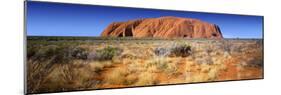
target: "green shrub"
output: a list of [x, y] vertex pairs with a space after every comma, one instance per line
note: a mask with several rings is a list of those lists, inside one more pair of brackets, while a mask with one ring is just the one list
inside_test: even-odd
[[97, 50], [95, 55], [95, 59], [102, 60], [112, 60], [113, 57], [121, 53], [123, 51], [119, 48], [111, 47], [107, 47], [100, 50]]
[[72, 52], [71, 53], [72, 57], [78, 59], [82, 59], [86, 60], [88, 55], [88, 51], [84, 48], [79, 47], [75, 48], [71, 50]]
[[41, 50], [44, 51], [40, 55], [44, 57], [40, 57], [44, 59], [42, 60], [52, 60], [52, 63], [69, 63], [71, 61], [71, 57], [69, 53], [69, 51], [70, 47], [64, 46], [53, 46], [49, 47], [43, 47], [45, 48]]
[[183, 45], [179, 45], [171, 49], [170, 55], [174, 56], [178, 56], [185, 57], [190, 55], [191, 53], [191, 46], [190, 46], [186, 44], [181, 44]]
[[51, 63], [68, 63], [74, 59], [81, 59], [86, 60], [88, 55], [88, 51], [86, 49], [79, 47], [75, 47], [64, 45], [60, 46], [56, 45], [48, 45], [46, 46], [36, 47], [32, 47], [28, 48], [27, 53], [28, 58], [31, 59], [39, 61], [44, 61], [51, 60]]
[[39, 48], [34, 46], [27, 46], [27, 58], [30, 58], [35, 55]]

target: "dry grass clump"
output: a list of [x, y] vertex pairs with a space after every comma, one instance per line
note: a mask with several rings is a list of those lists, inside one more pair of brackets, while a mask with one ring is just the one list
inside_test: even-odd
[[201, 64], [193, 63], [189, 63], [185, 65], [185, 70], [186, 72], [184, 73], [186, 78], [185, 77], [185, 82], [189, 83], [190, 82], [201, 82], [212, 81], [216, 81], [218, 79], [220, 72], [227, 70], [227, 66], [226, 68], [225, 64]]
[[108, 62], [110, 61], [98, 62], [95, 61], [88, 63], [89, 67], [97, 73], [99, 73], [106, 67], [108, 67], [112, 65], [114, 63]]
[[142, 73], [138, 75], [138, 80], [134, 85], [138, 86], [153, 85], [157, 84], [158, 80], [157, 82], [155, 73], [147, 72], [142, 72]]
[[130, 75], [126, 76], [126, 80], [125, 85], [134, 85], [140, 78], [140, 76], [139, 78], [137, 74], [128, 74]]
[[208, 70], [204, 72], [208, 74], [208, 80], [206, 81], [213, 81], [217, 80], [218, 75], [221, 70], [225, 68], [221, 67], [221, 65], [212, 65], [208, 67], [207, 66]]
[[[97, 75], [94, 70], [92, 70], [88, 64], [75, 64], [71, 63], [67, 64], [55, 64], [50, 67], [50, 69], [48, 69], [42, 64], [36, 64], [36, 65], [31, 63], [29, 67], [29, 70], [33, 70], [33, 71], [28, 78], [28, 87], [30, 87], [31, 88], [27, 91], [31, 93], [44, 92], [64, 91], [65, 91], [81, 89], [94, 88], [98, 81], [93, 79], [93, 75]], [[33, 68], [37, 68], [36, 70]]]
[[27, 92], [32, 93], [38, 92], [38, 90], [43, 83], [45, 79], [45, 78], [49, 73], [53, 71], [54, 68], [52, 64], [50, 64], [50, 61], [47, 61], [43, 63], [41, 61], [40, 63], [37, 61], [28, 60], [27, 65]]
[[161, 57], [157, 57], [153, 59], [152, 59], [145, 64], [145, 67], [148, 68], [149, 71], [152, 72], [161, 72], [166, 71], [170, 72], [168, 71], [174, 71], [171, 69], [174, 69], [172, 66], [173, 63], [169, 63], [171, 62], [166, 58]]
[[127, 71], [127, 70], [123, 68], [118, 68], [114, 69], [111, 73], [107, 74], [107, 75], [104, 81], [103, 82], [103, 83], [108, 84], [120, 85], [125, 84], [126, 80], [126, 76], [130, 73], [128, 72]]
[[144, 62], [139, 62], [143, 60], [135, 60], [133, 61], [132, 62], [132, 63], [127, 64], [128, 70], [130, 72], [134, 72], [132, 73], [138, 72], [142, 72], [147, 70], [148, 68], [149, 67], [145, 67], [143, 63]]
[[166, 69], [164, 69], [164, 71], [166, 74], [170, 76], [176, 74], [178, 71], [178, 65], [175, 63], [169, 63], [171, 64], [167, 64]]
[[135, 59], [133, 60], [138, 59], [142, 59], [146, 60], [144, 59], [149, 59], [154, 56], [155, 56], [154, 52], [152, 51], [154, 50], [148, 47], [136, 47], [138, 48], [134, 47], [127, 47], [128, 49], [123, 51], [119, 56], [121, 59], [127, 58], [128, 59]]
[[139, 78], [137, 73], [129, 70], [126, 68], [115, 68], [115, 69], [107, 73], [104, 80], [103, 81], [104, 84], [115, 85], [132, 85], [136, 83], [140, 78]]
[[55, 67], [57, 68], [46, 77], [46, 80], [43, 85], [42, 85], [40, 90], [45, 91], [62, 91], [73, 90], [78, 88], [81, 89], [85, 89], [91, 87], [93, 87], [93, 89], [98, 81], [96, 80], [91, 80], [92, 78], [92, 74], [95, 74], [94, 71], [93, 71], [86, 67], [76, 67], [73, 65], [69, 65], [59, 65]]

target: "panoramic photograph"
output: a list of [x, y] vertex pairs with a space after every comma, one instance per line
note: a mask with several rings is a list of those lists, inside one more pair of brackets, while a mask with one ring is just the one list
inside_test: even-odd
[[26, 69], [26, 86], [27, 93], [43, 93], [67, 91], [73, 91], [121, 88], [178, 84], [198, 83], [241, 80], [259, 79], [263, 79], [263, 16], [242, 15], [180, 11], [134, 8], [88, 5], [27, 1], [26, 10], [26, 61], [25, 65]]

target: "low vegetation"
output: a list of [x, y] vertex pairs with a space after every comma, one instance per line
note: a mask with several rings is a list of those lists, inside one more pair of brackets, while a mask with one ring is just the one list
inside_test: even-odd
[[28, 39], [27, 52], [27, 77], [28, 93], [63, 91], [91, 89], [112, 88], [125, 87], [168, 84], [216, 81], [232, 80], [245, 79], [262, 78], [263, 59], [262, 55], [262, 44], [260, 40], [201, 40], [172, 39], [168, 40], [154, 39], [142, 39], [124, 38], [120, 39], [110, 38], [74, 38], [76, 37], [64, 38], [55, 37], [53, 38], [36, 37]]
[[32, 46], [28, 47], [27, 52], [27, 57], [30, 59], [41, 61], [52, 61], [49, 63], [57, 63], [59, 64], [70, 63], [71, 60], [75, 59], [79, 59], [86, 60], [87, 58], [88, 53], [86, 49], [79, 47], [63, 46], [53, 45], [50, 45], [46, 46]]
[[96, 58], [93, 59], [102, 60], [112, 60], [113, 57], [120, 54], [122, 51], [121, 49], [112, 47], [107, 47], [100, 50], [98, 50], [94, 53], [96, 53], [95, 56]]
[[186, 44], [183, 44], [179, 45], [171, 49], [171, 55], [179, 56], [184, 57], [186, 57], [190, 55], [191, 53], [191, 46], [190, 46]]

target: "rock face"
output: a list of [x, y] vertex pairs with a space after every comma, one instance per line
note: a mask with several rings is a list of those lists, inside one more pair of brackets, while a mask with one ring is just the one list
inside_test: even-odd
[[146, 37], [169, 38], [210, 38], [219, 39], [223, 38], [222, 34], [219, 27], [217, 25], [198, 20], [198, 19], [176, 17], [166, 16], [167, 17], [152, 18], [140, 19], [136, 20], [132, 20], [125, 22], [114, 22], [109, 25], [102, 33], [101, 36], [104, 37], [135, 37], [139, 38]]

